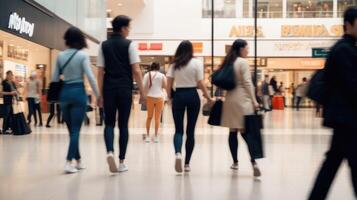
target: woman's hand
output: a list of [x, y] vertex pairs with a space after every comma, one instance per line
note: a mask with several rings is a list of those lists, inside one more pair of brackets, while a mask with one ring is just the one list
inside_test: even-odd
[[260, 108], [260, 104], [258, 102], [254, 102], [254, 108], [255, 110], [259, 110]]

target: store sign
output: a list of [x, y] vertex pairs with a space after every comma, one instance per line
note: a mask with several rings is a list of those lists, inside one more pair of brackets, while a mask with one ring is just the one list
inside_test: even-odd
[[138, 48], [139, 50], [144, 51], [150, 50], [159, 51], [163, 49], [163, 44], [161, 43], [139, 43]]
[[194, 53], [202, 53], [203, 51], [203, 43], [201, 42], [194, 42], [192, 43], [193, 47]]
[[[234, 26], [236, 25], [232, 26], [230, 32], [229, 37], [234, 37], [232, 38], [241, 37], [254, 37], [254, 26]], [[262, 37], [264, 36], [263, 31], [261, 26], [258, 26], [257, 29], [257, 35], [258, 37]]]
[[342, 36], [343, 34], [343, 26], [341, 25], [334, 25], [329, 28], [331, 29], [329, 29], [324, 25], [282, 25], [281, 28], [281, 36], [284, 37], [321, 37]]
[[315, 58], [326, 58], [329, 52], [329, 48], [312, 48], [312, 57]]
[[34, 28], [35, 24], [30, 22], [26, 21], [25, 17], [21, 17], [15, 12], [14, 12], [10, 15], [9, 19], [8, 28], [12, 30], [14, 30], [20, 33], [21, 34], [25, 34], [29, 36], [30, 37], [32, 37], [34, 32]]

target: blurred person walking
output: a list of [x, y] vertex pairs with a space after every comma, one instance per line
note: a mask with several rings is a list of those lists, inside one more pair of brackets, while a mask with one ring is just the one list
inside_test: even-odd
[[[99, 108], [104, 106], [105, 124], [104, 135], [107, 153], [107, 162], [111, 173], [128, 171], [128, 167], [124, 163], [128, 144], [129, 134], [128, 124], [131, 111], [132, 101], [132, 91], [134, 87], [133, 78], [134, 76], [141, 95], [141, 102], [145, 102], [145, 94], [142, 79], [142, 73], [139, 65], [140, 61], [136, 45], [131, 41], [127, 39], [130, 32], [130, 28], [131, 19], [127, 16], [121, 15], [114, 18], [112, 22], [113, 30], [112, 36], [107, 40], [102, 43], [99, 49], [97, 64], [98, 68], [98, 83], [100, 94], [101, 94], [98, 102]], [[117, 168], [114, 157], [114, 129], [117, 116], [118, 114], [118, 121], [120, 137], [119, 138], [119, 168]]]
[[[249, 115], [253, 115], [258, 108], [260, 107], [256, 99], [255, 93], [255, 89], [253, 84], [248, 62], [246, 59], [248, 55], [248, 43], [244, 40], [238, 39], [233, 44], [230, 50], [226, 56], [221, 66], [222, 67], [228, 67], [233, 65], [236, 79], [236, 87], [232, 90], [227, 91], [226, 97], [223, 105], [221, 122], [221, 126], [229, 128], [229, 146], [233, 161], [231, 169], [238, 170], [238, 131], [242, 134], [250, 134], [245, 132], [245, 117]], [[257, 177], [261, 175], [261, 173], [255, 160], [253, 155], [251, 153], [251, 163], [253, 168], [254, 176]], [[246, 143], [248, 143], [245, 136], [243, 137]]]
[[11, 71], [7, 71], [6, 74], [6, 79], [2, 81], [2, 83], [3, 93], [2, 91], [4, 101], [3, 108], [3, 134], [10, 134], [12, 133], [11, 129], [12, 125], [13, 111], [12, 104], [13, 106], [14, 99], [17, 95], [16, 85], [15, 85], [13, 72]]
[[146, 142], [149, 143], [151, 142], [150, 135], [151, 122], [154, 117], [155, 125], [155, 136], [152, 140], [156, 143], [158, 143], [158, 132], [160, 124], [161, 116], [164, 106], [164, 90], [167, 86], [167, 81], [165, 75], [159, 71], [160, 69], [160, 64], [155, 62], [150, 66], [150, 71], [145, 74], [143, 83], [144, 82], [147, 99], [146, 103], [147, 105], [147, 110], [146, 131], [147, 129]]
[[37, 116], [38, 114], [39, 122], [39, 126], [41, 126], [43, 125], [42, 120], [42, 115], [40, 102], [41, 94], [41, 83], [37, 80], [36, 73], [37, 72], [33, 72], [30, 77], [30, 79], [28, 83], [27, 84], [27, 91], [28, 111], [29, 113], [28, 114], [27, 121], [28, 119], [28, 124], [31, 124], [31, 119], [33, 115], [35, 122], [34, 126], [35, 124], [36, 127], [38, 120], [37, 121]]
[[344, 12], [344, 28], [345, 34], [331, 49], [326, 61], [325, 68], [323, 69], [325, 86], [327, 91], [324, 96], [328, 97], [322, 102], [324, 109], [323, 115], [324, 119], [324, 125], [333, 129], [333, 134], [330, 148], [327, 153], [309, 198], [309, 200], [321, 200], [326, 199], [331, 185], [340, 166], [343, 160], [347, 159], [351, 172], [352, 182], [356, 199], [357, 197], [357, 125], [357, 104], [356, 100], [357, 96], [357, 70], [356, 66], [357, 60], [357, 7], [351, 7]]
[[[182, 159], [182, 149], [184, 130], [184, 117], [187, 112], [187, 123], [186, 132], [187, 136], [185, 145], [186, 151], [184, 166], [184, 172], [191, 172], [190, 162], [195, 143], [195, 132], [196, 124], [200, 109], [200, 99], [197, 88], [203, 92], [203, 96], [207, 99], [210, 104], [212, 104], [213, 100], [208, 91], [204, 81], [204, 67], [202, 62], [193, 56], [193, 46], [191, 42], [187, 40], [181, 42], [176, 51], [172, 64], [171, 64], [167, 73], [168, 80], [167, 89], [168, 97], [172, 102], [172, 111], [175, 125], [174, 144], [176, 157], [175, 164], [175, 170], [179, 173], [183, 172]], [[175, 90], [173, 91], [174, 82], [175, 84]]]
[[[66, 161], [67, 160], [64, 170], [67, 173], [74, 173], [86, 168], [82, 165], [79, 145], [80, 131], [82, 126], [86, 111], [88, 99], [85, 89], [84, 82], [84, 75], [88, 78], [90, 84], [97, 98], [99, 94], [94, 75], [90, 67], [90, 62], [89, 57], [82, 49], [87, 47], [85, 37], [79, 29], [75, 27], [70, 27], [65, 33], [64, 38], [67, 49], [60, 53], [57, 59], [56, 66], [52, 79], [53, 82], [58, 82], [63, 75], [63, 81], [64, 83], [60, 95], [60, 103], [63, 115], [63, 118], [68, 128], [70, 140]], [[72, 166], [72, 160], [76, 160], [76, 165]]]
[[295, 106], [297, 111], [301, 110], [300, 109], [300, 106], [302, 101], [306, 95], [307, 85], [307, 79], [305, 76], [302, 80], [302, 83], [298, 85], [295, 91], [296, 99], [296, 106]]

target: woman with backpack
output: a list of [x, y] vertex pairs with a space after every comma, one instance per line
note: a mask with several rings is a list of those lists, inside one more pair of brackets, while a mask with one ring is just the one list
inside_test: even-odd
[[156, 62], [153, 62], [150, 68], [150, 71], [146, 73], [144, 77], [144, 81], [147, 97], [146, 103], [147, 105], [147, 115], [146, 126], [147, 134], [145, 140], [148, 144], [151, 141], [150, 136], [150, 131], [152, 119], [154, 118], [155, 124], [155, 136], [152, 140], [156, 143], [158, 143], [158, 128], [159, 130], [161, 116], [164, 105], [164, 89], [166, 89], [167, 81], [165, 75], [159, 71], [160, 69], [160, 64]]

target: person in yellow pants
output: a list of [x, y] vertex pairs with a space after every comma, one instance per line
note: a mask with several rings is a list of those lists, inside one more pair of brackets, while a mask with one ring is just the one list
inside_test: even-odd
[[164, 106], [164, 90], [166, 87], [166, 79], [165, 75], [159, 72], [160, 68], [160, 64], [155, 62], [151, 64], [151, 68], [149, 72], [145, 74], [144, 79], [144, 83], [146, 88], [147, 94], [147, 102], [146, 100], [147, 108], [147, 117], [146, 124], [147, 134], [145, 140], [147, 143], [151, 143], [150, 134], [151, 124], [153, 117], [155, 122], [155, 136], [153, 140], [156, 143], [158, 143], [158, 133], [162, 111]]

